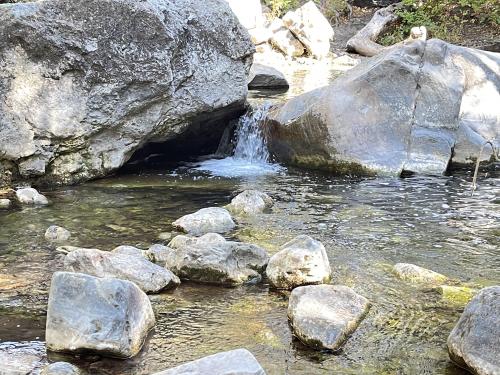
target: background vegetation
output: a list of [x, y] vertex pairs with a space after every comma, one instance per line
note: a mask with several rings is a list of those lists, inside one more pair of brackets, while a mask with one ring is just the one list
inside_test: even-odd
[[[351, 8], [347, 0], [313, 0], [325, 16], [332, 23], [337, 23], [340, 17], [349, 14]], [[263, 1], [271, 10], [273, 16], [280, 17], [284, 15], [287, 11], [296, 9], [297, 8], [309, 0], [265, 0]]]

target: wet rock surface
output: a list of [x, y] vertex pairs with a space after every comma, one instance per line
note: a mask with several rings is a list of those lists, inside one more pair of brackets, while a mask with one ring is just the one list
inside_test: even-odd
[[244, 108], [247, 91], [247, 77], [254, 49], [247, 32], [240, 24], [224, 0], [197, 1], [185, 0], [173, 2], [163, 0], [131, 1], [87, 1], [57, 0], [3, 5], [0, 10], [0, 34], [4, 36], [0, 41], [0, 155], [0, 170], [12, 172], [14, 179], [35, 180], [46, 183], [71, 183], [106, 175], [120, 167], [145, 143], [160, 142], [176, 139], [187, 147], [199, 148], [217, 142], [227, 121], [240, 115]]
[[16, 196], [18, 200], [21, 204], [34, 205], [46, 205], [49, 203], [46, 197], [38, 192], [35, 188], [21, 188], [16, 190]]
[[77, 249], [69, 253], [64, 260], [64, 266], [67, 271], [83, 273], [102, 278], [115, 278], [127, 280], [137, 284], [145, 293], [156, 293], [166, 289], [174, 288], [180, 284], [179, 278], [173, 273], [167, 269], [153, 263], [142, 257], [135, 255], [130, 255], [113, 252], [107, 252], [94, 249]]
[[474, 374], [483, 375], [493, 375], [500, 374], [500, 321], [499, 317], [500, 307], [500, 286], [495, 286], [482, 289], [471, 301], [466, 307], [458, 322], [450, 334], [447, 341], [450, 358], [462, 367], [466, 368]]
[[59, 243], [64, 242], [70, 239], [71, 235], [71, 233], [66, 229], [62, 227], [54, 225], [52, 225], [46, 230], [45, 235], [44, 234], [46, 240], [50, 242]]
[[399, 263], [394, 266], [394, 271], [398, 277], [403, 280], [415, 283], [438, 283], [446, 281], [447, 277], [434, 271], [413, 264], [405, 263]]
[[[434, 39], [426, 42], [415, 41], [407, 45], [395, 46], [370, 59], [365, 60], [326, 87], [317, 89], [294, 98], [271, 111], [267, 118], [268, 130], [267, 140], [271, 152], [279, 161], [311, 169], [323, 169], [335, 174], [382, 175], [399, 175], [403, 173], [442, 174], [450, 167], [472, 164], [486, 140], [500, 139], [499, 108], [486, 103], [499, 101], [500, 55], [453, 45]], [[493, 151], [489, 148], [483, 151], [481, 161], [490, 160]]]
[[301, 285], [329, 283], [331, 276], [331, 269], [327, 254], [323, 244], [306, 235], [300, 235], [283, 245], [278, 253], [274, 254], [270, 259], [266, 271], [267, 277], [272, 286], [279, 289], [291, 289]]
[[47, 312], [46, 343], [48, 350], [59, 352], [77, 352], [91, 351], [107, 356], [127, 358], [136, 355], [140, 350], [148, 333], [154, 327], [155, 319], [151, 304], [146, 294], [133, 283], [128, 281], [108, 278], [98, 278], [80, 273], [56, 272], [52, 279]]
[[191, 235], [201, 235], [212, 232], [217, 233], [226, 233], [233, 229], [236, 225], [228, 211], [222, 208], [214, 207], [210, 207], [201, 209], [194, 213], [183, 216], [172, 223], [174, 227], [183, 231]]
[[266, 373], [252, 354], [247, 349], [237, 349], [231, 351], [219, 353], [190, 362], [174, 368], [159, 372], [153, 375], [181, 375], [185, 374], [196, 375], [213, 374], [226, 375], [265, 375]]
[[270, 210], [274, 204], [273, 200], [270, 196], [265, 193], [255, 190], [245, 190], [232, 199], [230, 204], [226, 208], [231, 212], [235, 214], [252, 215], [265, 212], [266, 210]]
[[290, 296], [288, 308], [288, 315], [294, 334], [305, 344], [317, 349], [323, 349], [338, 350], [359, 325], [369, 310], [370, 304], [366, 298], [358, 294], [348, 287], [337, 285], [313, 285], [299, 287], [293, 290]]
[[265, 250], [255, 245], [244, 243], [228, 241], [215, 234], [209, 234], [199, 238], [191, 238], [184, 236], [180, 238], [174, 238], [169, 245], [173, 250], [167, 257], [166, 266], [182, 279], [206, 283], [234, 285], [251, 282], [261, 281], [261, 276], [269, 260], [269, 256]]
[[45, 348], [42, 342], [22, 343], [13, 343], [5, 342], [0, 344], [0, 373], [7, 375], [26, 375], [39, 372], [46, 362]]

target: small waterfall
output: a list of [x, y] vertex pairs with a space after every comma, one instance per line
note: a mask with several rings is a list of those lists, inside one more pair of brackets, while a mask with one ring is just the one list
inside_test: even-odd
[[[262, 134], [261, 124], [267, 115], [270, 105], [264, 105], [246, 114], [240, 118], [235, 131], [235, 146], [231, 156], [221, 159], [211, 159], [203, 162], [195, 169], [210, 172], [212, 175], [226, 177], [234, 177], [255, 176], [276, 173], [283, 169], [280, 165], [269, 163], [270, 157], [264, 135]], [[227, 149], [226, 145], [220, 145], [218, 149]]]

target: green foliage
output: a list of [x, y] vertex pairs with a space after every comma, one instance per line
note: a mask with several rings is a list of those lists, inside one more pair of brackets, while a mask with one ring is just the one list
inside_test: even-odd
[[[347, 0], [314, 0], [320, 10], [330, 22], [337, 21], [341, 15], [347, 15], [350, 11], [350, 7]], [[272, 15], [275, 17], [282, 17], [287, 11], [295, 9], [307, 2], [306, 0], [264, 0], [265, 4], [270, 7]]]
[[496, 28], [500, 26], [500, 8], [498, 5], [498, 0], [402, 0], [402, 7], [395, 11], [400, 16], [401, 20], [397, 28], [389, 34], [384, 35], [379, 42], [385, 45], [389, 45], [400, 41], [409, 36], [411, 28], [417, 26], [426, 26], [430, 36], [454, 42], [459, 38], [459, 34], [469, 25], [491, 26]]
[[289, 10], [297, 8], [299, 4], [298, 0], [265, 0], [264, 3], [268, 6], [270, 7], [272, 15], [275, 17], [280, 17], [284, 15]]

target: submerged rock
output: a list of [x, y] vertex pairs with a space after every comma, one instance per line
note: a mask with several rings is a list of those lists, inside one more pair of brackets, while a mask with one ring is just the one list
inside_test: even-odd
[[209, 374], [220, 375], [266, 375], [264, 370], [252, 354], [247, 349], [237, 349], [231, 351], [219, 353], [209, 356], [163, 371], [153, 374], [156, 375], [205, 375]]
[[316, 349], [323, 349], [338, 350], [347, 339], [357, 328], [369, 310], [370, 304], [367, 299], [346, 286], [334, 285], [315, 285], [311, 286], [302, 286], [294, 289], [290, 296], [288, 308], [288, 315], [294, 334], [305, 344]]
[[11, 202], [10, 200], [5, 198], [6, 199], [0, 199], [0, 209], [5, 209], [10, 207], [11, 206]]
[[153, 263], [142, 257], [135, 255], [129, 255], [112, 252], [107, 252], [94, 249], [77, 249], [67, 254], [64, 260], [64, 268], [69, 271], [83, 273], [102, 278], [115, 278], [127, 280], [136, 283], [145, 293], [155, 293], [165, 289], [175, 288], [180, 282], [179, 278], [169, 270]]
[[71, 237], [71, 233], [66, 229], [62, 227], [54, 225], [52, 225], [46, 230], [45, 235], [44, 234], [46, 240], [50, 242], [54, 242], [58, 243], [67, 241]]
[[283, 245], [280, 251], [272, 256], [266, 269], [266, 274], [272, 286], [281, 289], [292, 289], [297, 286], [311, 284], [319, 284], [329, 282], [331, 277], [331, 269], [326, 251], [322, 243], [306, 235], [300, 235]]
[[459, 365], [466, 368], [474, 374], [483, 375], [495, 375], [500, 374], [500, 286], [494, 286], [481, 290], [466, 307], [458, 322], [450, 334], [447, 341], [450, 358]]
[[260, 281], [269, 259], [267, 252], [263, 249], [255, 245], [230, 241], [224, 239], [216, 234], [208, 234], [199, 238], [191, 238], [184, 236], [175, 237], [169, 245], [174, 250], [167, 255], [166, 266], [181, 278], [198, 282], [233, 285], [250, 282]]
[[403, 280], [418, 283], [438, 283], [446, 281], [447, 277], [443, 275], [433, 271], [413, 264], [405, 263], [399, 263], [394, 266], [394, 271], [398, 277]]
[[2, 64], [0, 71], [0, 171], [12, 171], [14, 179], [54, 183], [72, 183], [106, 175], [119, 168], [130, 159], [133, 153], [146, 144], [175, 140], [176, 145], [186, 150], [197, 150], [217, 143], [228, 121], [239, 116], [245, 110], [248, 71], [251, 65], [254, 48], [247, 31], [240, 24], [225, 0], [147, 0], [143, 1], [127, 0], [55, 0], [3, 5], [0, 9], [0, 60]]
[[230, 231], [236, 226], [228, 211], [222, 208], [211, 207], [201, 209], [194, 213], [183, 216], [172, 223], [174, 227], [192, 235], [202, 235], [208, 233], [224, 233]]
[[284, 23], [306, 48], [309, 53], [313, 56], [320, 59], [328, 55], [330, 48], [330, 42], [333, 38], [334, 32], [330, 23], [324, 16], [313, 1], [310, 1], [305, 4], [296, 10], [287, 12], [283, 18]]
[[[365, 60], [327, 86], [305, 93], [270, 111], [266, 120], [267, 143], [271, 152], [278, 161], [307, 168], [325, 170], [333, 173], [367, 175], [382, 174], [399, 175], [405, 173], [443, 174], [450, 166], [471, 164], [475, 161], [483, 144], [489, 139], [500, 148], [500, 107], [492, 104], [500, 101], [500, 54], [465, 48], [434, 39], [425, 42], [418, 41], [389, 48], [376, 56]], [[493, 153], [490, 147], [485, 147], [481, 157], [483, 161], [491, 159]]]
[[155, 319], [151, 304], [146, 294], [142, 291], [133, 282], [111, 278], [99, 278], [79, 273], [57, 272], [53, 276], [49, 296], [46, 329], [46, 344], [48, 350], [59, 352], [80, 352], [91, 351], [104, 355], [127, 358], [136, 355], [140, 350], [148, 333], [154, 327]]
[[[49, 203], [47, 198], [43, 195], [39, 193], [36, 189], [32, 188], [21, 188], [16, 191], [16, 196], [19, 202], [23, 204], [46, 205]], [[1, 159], [0, 162], [1, 164]]]
[[240, 214], [251, 215], [261, 213], [269, 209], [274, 205], [274, 201], [270, 196], [265, 193], [255, 190], [245, 190], [232, 199], [231, 203], [226, 207], [229, 211], [235, 214]]
[[468, 287], [452, 286], [446, 285], [442, 285], [437, 288], [439, 293], [441, 294], [444, 301], [450, 302], [455, 304], [464, 305], [468, 303], [474, 296], [477, 292], [477, 290]]
[[49, 365], [42, 370], [41, 375], [79, 375], [83, 374], [81, 370], [77, 367], [69, 363], [65, 362], [56, 362]]
[[249, 83], [248, 85], [249, 89], [287, 89], [289, 85], [283, 73], [272, 67], [256, 63], [254, 63], [250, 71], [249, 79]]

